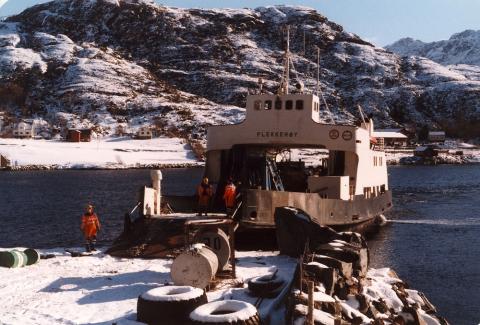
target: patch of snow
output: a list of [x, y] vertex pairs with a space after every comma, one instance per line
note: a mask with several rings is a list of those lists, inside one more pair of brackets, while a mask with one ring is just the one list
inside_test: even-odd
[[5, 47], [9, 46], [11, 47], [15, 47], [20, 43], [21, 39], [19, 33], [17, 29], [18, 25], [17, 23], [12, 23], [0, 22], [0, 47]]
[[[314, 321], [325, 325], [334, 325], [334, 317], [330, 314], [320, 310], [316, 309], [314, 309], [313, 314]], [[299, 304], [295, 305], [295, 311], [296, 311], [302, 315], [306, 316], [308, 313], [308, 307], [305, 305], [304, 305]], [[293, 324], [305, 324], [302, 322], [296, 322]]]
[[63, 64], [67, 64], [71, 63], [74, 59], [76, 51], [80, 51], [81, 47], [77, 46], [70, 38], [65, 35], [61, 34], [57, 35], [56, 37], [52, 35], [40, 32], [36, 32], [33, 37], [34, 41], [41, 49], [41, 54], [44, 60], [49, 61], [55, 61]]
[[392, 288], [392, 284], [402, 282], [396, 275], [393, 275], [391, 269], [387, 268], [380, 269], [370, 269], [367, 273], [367, 279], [371, 279], [371, 285], [364, 287], [363, 292], [366, 296], [373, 300], [383, 299], [389, 308], [393, 308], [396, 312], [400, 312], [404, 306], [402, 302], [398, 297], [396, 293]]
[[47, 72], [47, 64], [42, 58], [40, 54], [36, 52], [31, 49], [22, 48], [18, 48], [11, 46], [5, 46], [0, 48], [0, 73], [12, 73], [18, 70], [23, 70], [34, 69], [36, 68], [43, 73]]
[[245, 321], [257, 314], [257, 309], [252, 304], [236, 300], [225, 300], [221, 301], [217, 301], [208, 303], [198, 307], [190, 313], [190, 318], [195, 321], [203, 323], [209, 323], [207, 322], [218, 323], [220, 322], [225, 323], [230, 323], [238, 321]]
[[341, 305], [343, 314], [347, 315], [350, 319], [353, 319], [355, 317], [359, 317], [361, 318], [363, 323], [370, 324], [373, 320], [362, 313], [348, 304], [349, 303], [341, 302]]
[[316, 266], [320, 268], [329, 268], [328, 266], [318, 262], [312, 261], [314, 262], [310, 262], [306, 265], [312, 265]]
[[76, 143], [52, 140], [40, 140], [2, 139], [0, 146], [0, 153], [7, 156], [14, 165], [21, 166], [35, 165], [54, 166], [62, 168], [130, 168], [139, 165], [185, 164], [197, 164], [196, 159], [191, 149], [182, 139], [174, 138], [156, 138], [148, 140], [137, 140], [126, 137], [99, 138], [90, 142], [84, 142]]
[[203, 295], [203, 290], [201, 289], [188, 286], [162, 286], [162, 287], [151, 289], [140, 296], [146, 300], [153, 301], [184, 301], [194, 299], [199, 297]]

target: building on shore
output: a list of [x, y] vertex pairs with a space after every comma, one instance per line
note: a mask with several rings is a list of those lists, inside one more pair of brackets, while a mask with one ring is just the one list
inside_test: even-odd
[[34, 128], [33, 124], [23, 121], [15, 125], [13, 129], [13, 136], [16, 138], [32, 138], [34, 135]]
[[378, 129], [373, 134], [376, 139], [379, 146], [392, 147], [404, 147], [408, 145], [408, 139], [407, 135], [403, 134], [401, 129]]
[[7, 168], [11, 166], [11, 162], [10, 161], [6, 156], [2, 155], [0, 155], [0, 168]]
[[414, 152], [414, 156], [424, 158], [432, 158], [438, 156], [438, 148], [437, 148], [434, 146], [420, 146], [416, 148]]
[[90, 142], [91, 140], [92, 134], [92, 130], [88, 128], [83, 128], [85, 129], [68, 129], [67, 132], [66, 141], [69, 142]]
[[446, 138], [446, 136], [445, 131], [429, 131], [428, 134], [428, 141], [431, 143], [444, 143]]
[[135, 138], [138, 139], [152, 139], [153, 135], [153, 131], [152, 131], [151, 127], [147, 126], [142, 126], [135, 134]]

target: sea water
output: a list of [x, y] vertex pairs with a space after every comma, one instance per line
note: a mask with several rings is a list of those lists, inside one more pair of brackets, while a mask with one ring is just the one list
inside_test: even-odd
[[373, 267], [391, 267], [414, 289], [424, 292], [441, 314], [453, 325], [471, 325], [480, 323], [480, 165], [441, 165], [437, 166], [389, 167], [389, 177], [394, 200], [394, 207], [388, 216], [391, 222], [369, 241]]

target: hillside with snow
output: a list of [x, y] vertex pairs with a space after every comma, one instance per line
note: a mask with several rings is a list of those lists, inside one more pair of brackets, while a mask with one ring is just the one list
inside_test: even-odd
[[453, 35], [447, 40], [426, 43], [419, 40], [415, 40], [411, 38], [403, 38], [390, 45], [386, 46], [385, 48], [397, 54], [405, 56], [419, 56], [427, 58], [443, 65], [455, 65], [459, 64], [474, 65], [480, 65], [480, 31], [468, 30], [464, 31]]
[[[374, 117], [377, 126], [394, 127], [408, 123], [444, 128], [451, 136], [476, 137], [480, 126], [479, 96], [480, 92], [480, 71], [466, 67], [448, 68], [427, 59], [415, 57], [402, 57], [368, 43], [310, 8], [284, 6], [220, 10], [182, 9], [159, 6], [148, 0], [58, 0], [33, 7], [0, 23], [0, 107], [4, 126], [22, 118], [35, 118], [48, 128], [64, 128], [69, 125], [91, 127], [100, 135], [114, 134], [119, 125], [133, 131], [143, 125], [152, 126], [159, 134], [204, 141], [206, 126], [213, 124], [238, 123], [244, 118], [244, 106], [247, 93], [256, 88], [258, 78], [262, 77], [268, 91], [275, 93], [281, 72], [284, 44], [282, 27], [288, 24], [292, 30], [291, 45], [296, 73], [310, 91], [314, 90], [316, 82], [316, 45], [320, 48], [321, 88], [337, 122], [354, 122], [358, 117], [357, 104]], [[322, 119], [330, 118], [328, 113], [322, 112]]]

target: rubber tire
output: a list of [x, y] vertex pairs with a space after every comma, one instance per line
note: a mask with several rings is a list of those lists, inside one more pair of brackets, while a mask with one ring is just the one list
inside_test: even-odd
[[26, 266], [28, 258], [26, 254], [20, 251], [16, 250], [12, 250], [11, 252], [12, 254], [17, 256], [15, 264], [14, 263], [13, 267], [22, 267]]
[[34, 249], [29, 249], [31, 248], [24, 250], [24, 252], [27, 257], [27, 264], [25, 265], [32, 265], [37, 263], [40, 259], [40, 254]]
[[0, 254], [0, 266], [3, 267], [11, 268], [14, 267], [15, 264], [18, 264], [18, 256], [15, 254], [9, 251], [1, 251]]
[[236, 320], [234, 319], [230, 321], [221, 321], [220, 319], [217, 321], [207, 321], [203, 322], [194, 320], [190, 317], [190, 324], [193, 325], [260, 325], [261, 321], [258, 312], [257, 313], [246, 320]]
[[248, 288], [252, 295], [257, 297], [261, 297], [270, 298], [277, 296], [279, 292], [284, 285], [285, 281], [281, 276], [275, 275], [270, 281], [271, 274], [263, 276], [253, 278], [248, 281]]
[[223, 322], [219, 323], [215, 322], [216, 323], [210, 322], [199, 322], [190, 320], [189, 324], [194, 325], [258, 325], [262, 324], [259, 316], [258, 313], [257, 314], [246, 320], [242, 320], [230, 322]]
[[[188, 316], [195, 308], [208, 302], [205, 292], [202, 295], [192, 299], [175, 301], [154, 301], [145, 299], [140, 295], [137, 302], [137, 321], [149, 324], [150, 325], [180, 325], [188, 322]], [[176, 287], [175, 285], [170, 287]]]

